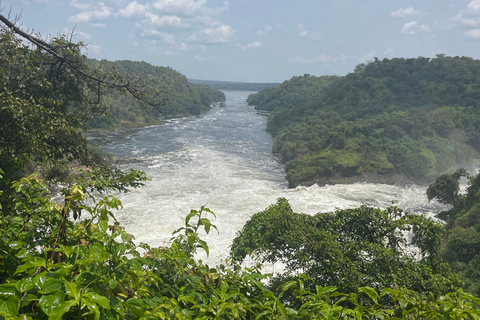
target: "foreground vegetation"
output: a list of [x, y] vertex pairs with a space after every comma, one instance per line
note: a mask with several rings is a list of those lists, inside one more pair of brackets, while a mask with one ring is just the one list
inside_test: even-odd
[[401, 58], [378, 60], [357, 66], [355, 71], [343, 77], [295, 77], [275, 88], [267, 89], [249, 97], [248, 102], [260, 109], [276, 112], [269, 120], [268, 129], [275, 137], [273, 149], [285, 164], [286, 176], [291, 187], [304, 184], [368, 180], [394, 183], [400, 174], [412, 180], [430, 182], [440, 174], [452, 172], [458, 168], [466, 166], [477, 156], [480, 149], [480, 120], [478, 110], [480, 103], [480, 87], [478, 81], [480, 74], [480, 62], [466, 57], [449, 57], [440, 54], [435, 58], [405, 59]]
[[[15, 194], [6, 199], [10, 206], [2, 209], [0, 220], [0, 319], [420, 319], [478, 319], [480, 315], [480, 299], [455, 288], [444, 294], [421, 290], [415, 291], [393, 285], [377, 289], [360, 285], [363, 280], [347, 273], [339, 275], [358, 282], [354, 289], [342, 293], [334, 286], [315, 285], [315, 279], [305, 275], [279, 283], [275, 282], [275, 291], [266, 286], [270, 276], [260, 274], [255, 268], [242, 270], [239, 266], [220, 266], [212, 268], [195, 259], [194, 255], [199, 248], [208, 251], [208, 245], [198, 237], [202, 228], [208, 233], [214, 227], [206, 215], [214, 216], [208, 209], [192, 210], [186, 217], [185, 226], [177, 230], [169, 247], [152, 248], [144, 244], [135, 244], [131, 235], [115, 221], [112, 210], [121, 207], [121, 203], [111, 196], [99, 198], [93, 206], [84, 205], [89, 192], [79, 184], [62, 190], [63, 203], [59, 204], [53, 202], [47, 188], [34, 175], [12, 184]], [[425, 283], [449, 284], [434, 271], [430, 274], [423, 274]], [[382, 279], [382, 274], [373, 272], [366, 278], [370, 284]], [[405, 281], [410, 275], [399, 272], [396, 277], [399, 282]], [[350, 250], [348, 245], [342, 249], [346, 254]], [[433, 262], [436, 257], [425, 257]], [[429, 271], [427, 265], [420, 270]], [[359, 215], [366, 209], [359, 209]]]
[[[92, 68], [81, 52], [82, 44], [71, 43], [66, 37], [53, 38], [49, 43], [24, 33], [1, 14], [0, 21], [7, 26], [0, 30], [0, 75], [3, 85], [0, 92], [0, 319], [364, 319], [480, 319], [480, 299], [461, 290], [456, 276], [443, 262], [438, 254], [443, 232], [441, 226], [427, 219], [406, 214], [394, 207], [384, 211], [366, 207], [310, 217], [293, 213], [284, 199], [251, 219], [232, 247], [232, 259], [239, 260], [251, 253], [273, 260], [292, 261], [287, 267], [293, 272], [276, 278], [260, 273], [258, 268], [243, 269], [235, 262], [211, 268], [194, 257], [198, 250], [208, 251], [208, 244], [200, 238], [200, 232], [208, 233], [216, 228], [209, 219], [215, 215], [205, 207], [187, 213], [184, 226], [176, 230], [169, 246], [156, 248], [137, 242], [115, 219], [114, 210], [121, 208], [121, 202], [109, 194], [141, 186], [147, 178], [143, 172], [132, 170], [123, 172], [106, 164], [89, 149], [80, 130], [82, 123], [92, 115], [105, 113], [108, 105], [101, 102], [104, 95], [113, 90], [130, 95], [143, 105], [158, 108], [165, 106], [141, 79], [122, 76], [114, 70]], [[419, 261], [399, 249], [405, 242], [399, 230], [410, 230], [420, 251]], [[27, 166], [50, 167], [47, 183], [37, 175], [24, 176]], [[452, 184], [439, 181], [429, 195], [441, 199]], [[69, 170], [66, 174], [55, 169], [66, 164]], [[454, 200], [459, 192], [453, 190]], [[57, 183], [57, 191], [50, 190]]]

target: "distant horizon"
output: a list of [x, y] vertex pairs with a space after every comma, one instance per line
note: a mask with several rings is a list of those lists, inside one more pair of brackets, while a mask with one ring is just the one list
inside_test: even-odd
[[[201, 79], [193, 79], [187, 78], [190, 82], [193, 81], [211, 82], [220, 83], [230, 83], [237, 84], [235, 83], [242, 84], [279, 84], [282, 82], [251, 82], [239, 81], [219, 80]], [[288, 80], [287, 78], [286, 80]]]

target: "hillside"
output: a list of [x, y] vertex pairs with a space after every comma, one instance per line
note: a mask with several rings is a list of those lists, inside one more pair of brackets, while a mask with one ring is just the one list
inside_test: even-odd
[[189, 79], [190, 83], [207, 85], [218, 90], [234, 90], [255, 91], [259, 91], [267, 88], [274, 87], [279, 85], [279, 83], [260, 83], [238, 82], [223, 81], [207, 80]]
[[480, 149], [480, 115], [478, 111], [480, 104], [480, 61], [465, 57], [448, 57], [438, 54], [436, 58], [386, 59], [358, 65], [352, 73], [342, 77], [295, 77], [278, 87], [265, 90], [250, 96], [248, 100], [250, 104], [255, 104], [257, 109], [275, 111], [269, 120], [268, 129], [275, 137], [273, 149], [284, 163], [288, 181], [291, 188], [300, 184], [371, 181], [392, 183], [406, 181], [429, 182], [440, 174], [453, 171], [459, 167], [466, 166], [477, 156]]
[[88, 62], [91, 67], [107, 70], [113, 67], [121, 75], [125, 77], [133, 75], [144, 80], [149, 87], [165, 101], [159, 110], [147, 107], [141, 106], [135, 98], [121, 94], [117, 91], [107, 90], [102, 98], [102, 102], [107, 105], [105, 114], [93, 117], [83, 125], [85, 129], [98, 129], [103, 130], [135, 127], [159, 123], [160, 119], [196, 115], [208, 111], [212, 102], [225, 101], [225, 94], [206, 85], [190, 83], [185, 76], [169, 67], [154, 66], [149, 63], [125, 60], [112, 62], [113, 61], [89, 59]]

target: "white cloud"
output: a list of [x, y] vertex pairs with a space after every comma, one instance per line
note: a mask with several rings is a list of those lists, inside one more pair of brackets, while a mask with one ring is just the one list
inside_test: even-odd
[[404, 9], [403, 7], [400, 9], [396, 11], [391, 13], [391, 16], [403, 18], [407, 17], [411, 17], [415, 16], [419, 14], [419, 11], [410, 6], [410, 7]]
[[261, 42], [257, 41], [255, 41], [245, 46], [238, 45], [240, 46], [242, 51], [248, 50], [249, 49], [253, 49], [257, 48], [261, 46]]
[[101, 47], [98, 45], [92, 44], [88, 44], [87, 46], [87, 50], [95, 54], [99, 54], [103, 51]]
[[401, 30], [402, 33], [408, 35], [414, 35], [420, 32], [429, 32], [432, 30], [426, 25], [420, 25], [416, 22], [418, 21], [410, 21], [403, 26]]
[[183, 23], [182, 18], [172, 15], [159, 16], [151, 13], [146, 13], [146, 16], [151, 24], [161, 28], [166, 27], [178, 27], [176, 28], [183, 27], [188, 27], [189, 25]]
[[293, 58], [289, 58], [290, 62], [297, 63], [310, 63], [308, 64], [317, 63], [329, 63], [341, 61], [346, 59], [348, 57], [343, 53], [338, 56], [324, 55], [324, 54], [316, 56], [317, 57], [311, 58], [303, 58], [299, 56]]
[[358, 59], [358, 63], [367, 63], [374, 60], [375, 54], [376, 56], [376, 51], [373, 50], [371, 51], [365, 55]]
[[90, 25], [93, 27], [99, 28], [103, 28], [106, 27], [106, 24], [102, 23], [91, 23]]
[[265, 29], [259, 30], [256, 33], [256, 34], [261, 36], [265, 36], [269, 34], [270, 32], [274, 30], [279, 29], [282, 27], [281, 24], [277, 23], [274, 25], [269, 25], [264, 28]]
[[193, 42], [203, 42], [209, 44], [220, 44], [230, 42], [234, 38], [236, 31], [234, 30], [228, 25], [224, 24], [216, 28], [206, 28], [196, 33], [194, 33], [186, 39]]
[[480, 0], [472, 0], [466, 7], [464, 10], [460, 10], [455, 16], [450, 19], [455, 27], [478, 27], [480, 24]]
[[480, 14], [480, 0], [472, 0], [467, 6], [467, 14], [471, 14], [476, 15]]
[[87, 8], [86, 5], [75, 3], [77, 2], [72, 0], [71, 5], [82, 10], [85, 10], [69, 18], [68, 21], [78, 23], [94, 21], [103, 20], [109, 18], [113, 11], [113, 8], [107, 6], [102, 2], [100, 2], [92, 8], [90, 7]]
[[76, 0], [72, 0], [70, 3], [71, 6], [79, 10], [87, 10], [91, 8], [92, 6], [91, 4], [87, 3], [80, 3]]
[[308, 38], [312, 40], [320, 40], [324, 37], [323, 36], [320, 32], [312, 32], [306, 28], [304, 24], [302, 23], [300, 23], [299, 25], [298, 23], [299, 35], [302, 37]]
[[476, 39], [480, 39], [480, 29], [472, 29], [465, 32], [465, 33], [463, 37], [465, 38]]
[[469, 27], [475, 27], [479, 25], [480, 23], [479, 19], [465, 17], [462, 11], [461, 10], [458, 14], [450, 19], [456, 27], [462, 26]]
[[165, 43], [170, 45], [174, 45], [176, 43], [173, 35], [169, 33], [160, 31], [153, 29], [144, 29], [140, 35], [143, 38], [154, 40], [161, 40]]
[[395, 52], [396, 51], [392, 48], [388, 48], [390, 49], [385, 50], [383, 54], [385, 56], [394, 56]]
[[152, 7], [160, 12], [182, 16], [188, 16], [209, 15], [207, 16], [217, 15], [224, 11], [229, 9], [229, 5], [228, 1], [225, 1], [223, 7], [216, 8], [206, 7], [207, 0], [158, 0], [152, 3]]
[[124, 9], [120, 9], [115, 15], [129, 19], [144, 16], [149, 10], [149, 4], [143, 5], [136, 2], [138, 1], [133, 1], [128, 4]]

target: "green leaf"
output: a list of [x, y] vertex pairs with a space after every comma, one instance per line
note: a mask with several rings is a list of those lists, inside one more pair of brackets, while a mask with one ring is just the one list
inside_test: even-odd
[[136, 315], [140, 317], [144, 315], [144, 310], [146, 306], [146, 305], [143, 300], [144, 299], [139, 299], [131, 298], [125, 302], [126, 306]]
[[64, 314], [69, 311], [72, 307], [77, 305], [79, 303], [78, 302], [74, 300], [70, 300], [68, 301], [64, 301], [51, 311], [51, 315], [50, 313], [48, 320], [57, 320], [62, 319]]
[[211, 223], [208, 218], [203, 218], [199, 220], [199, 225], [203, 225], [205, 229], [205, 232], [208, 234], [210, 230], [211, 224]]
[[39, 293], [46, 294], [50, 293], [54, 293], [60, 290], [62, 286], [63, 282], [57, 279], [49, 278], [43, 285]]
[[38, 257], [34, 257], [32, 260], [28, 261], [21, 265], [16, 268], [15, 274], [17, 274], [29, 269], [33, 268], [37, 268], [41, 267], [46, 268], [46, 263], [45, 259]]
[[374, 289], [370, 287], [361, 287], [360, 289], [359, 287], [359, 292], [362, 292], [368, 295], [375, 303], [376, 304], [378, 304], [378, 300], [377, 300], [379, 296], [375, 289]]
[[69, 282], [65, 282], [65, 289], [67, 294], [71, 297], [78, 301], [80, 297], [80, 293], [78, 289], [78, 287], [76, 283]]
[[205, 251], [207, 255], [208, 258], [209, 255], [209, 249], [208, 244], [204, 241], [199, 239], [198, 241], [200, 245]]
[[109, 300], [105, 297], [93, 292], [86, 292], [82, 297], [82, 298], [86, 298], [89, 297], [93, 303], [95, 303], [99, 305], [103, 308], [107, 310], [110, 310], [110, 305]]
[[105, 218], [105, 219], [100, 220], [98, 223], [98, 225], [103, 232], [107, 232], [108, 226], [108, 219]]
[[100, 312], [98, 306], [91, 298], [91, 297], [83, 295], [81, 300], [82, 304], [86, 305], [87, 307], [94, 315], [95, 320], [98, 320], [100, 317]]
[[316, 288], [317, 297], [318, 296], [320, 296], [326, 293], [334, 292], [338, 288], [335, 286], [331, 286], [323, 287], [323, 288], [317, 285]]
[[109, 288], [114, 289], [117, 287], [118, 283], [115, 279], [111, 278], [110, 278], [108, 282], [108, 284]]
[[124, 311], [122, 301], [117, 297], [113, 296], [109, 298], [109, 300], [111, 308], [112, 309], [121, 316], [123, 317], [124, 315]]
[[40, 298], [39, 303], [39, 305], [43, 312], [49, 316], [52, 315], [53, 310], [57, 307], [62, 303], [64, 302], [65, 295], [63, 291], [59, 291], [55, 293], [50, 295], [44, 295]]
[[16, 294], [16, 285], [14, 284], [1, 284], [0, 287], [0, 298], [7, 298], [11, 296], [15, 296]]
[[23, 248], [26, 244], [25, 242], [21, 241], [14, 241], [9, 243], [9, 247], [13, 250], [19, 250]]
[[46, 272], [43, 272], [35, 276], [35, 284], [39, 289], [43, 287], [44, 283], [47, 281]]
[[33, 278], [29, 277], [25, 278], [24, 278], [17, 282], [16, 287], [17, 290], [22, 293], [30, 290], [34, 288], [35, 284], [35, 282]]
[[14, 317], [16, 316], [18, 312], [19, 302], [18, 298], [15, 296], [10, 296], [4, 300], [0, 300], [0, 313], [4, 313], [10, 316]]
[[291, 288], [291, 287], [295, 287], [297, 285], [297, 281], [291, 280], [293, 281], [290, 281], [282, 285], [282, 292], [284, 292]]
[[187, 216], [185, 220], [185, 224], [186, 226], [190, 226], [189, 223], [190, 219], [195, 216], [199, 214], [198, 213], [197, 211], [192, 209], [188, 215]]

